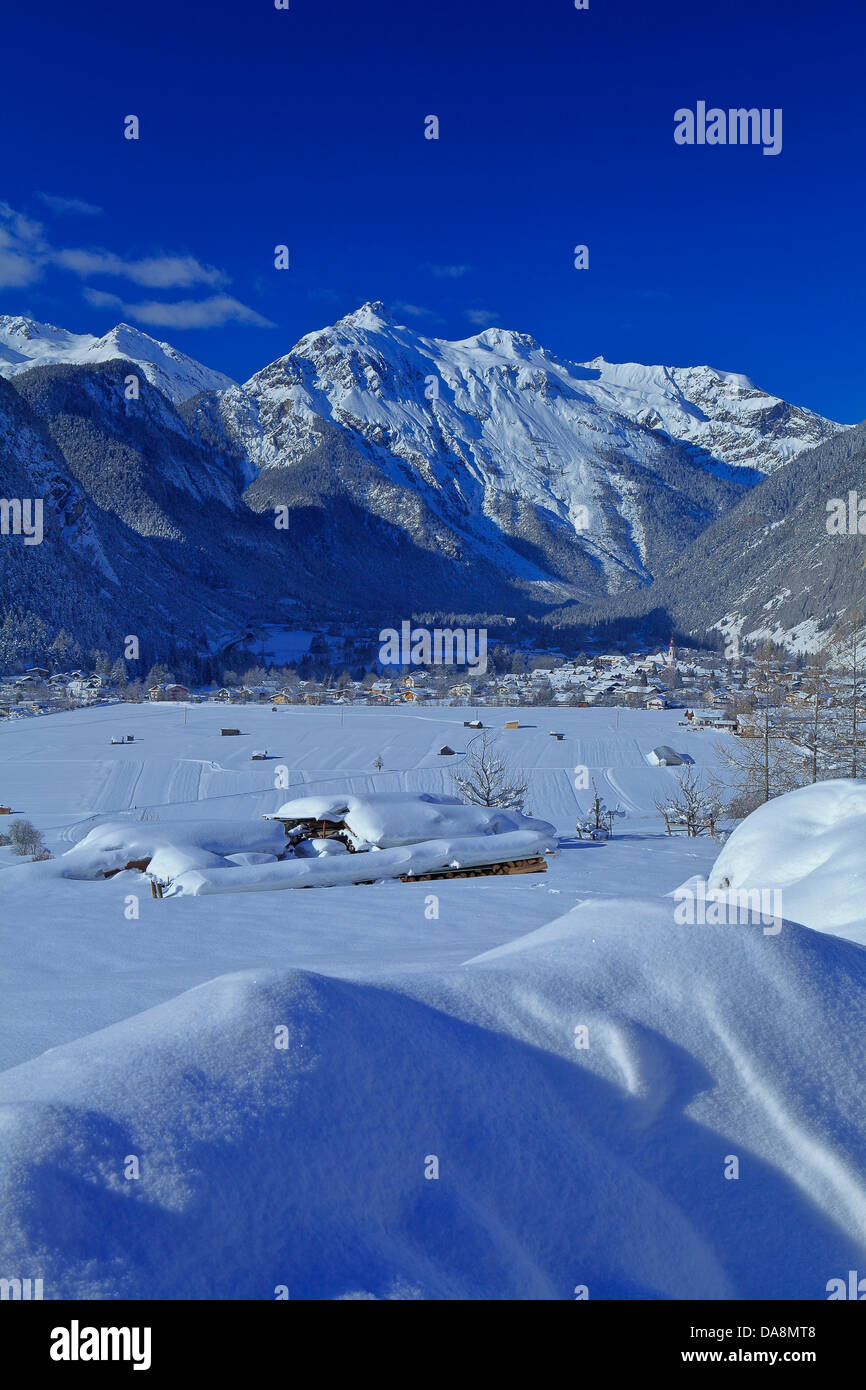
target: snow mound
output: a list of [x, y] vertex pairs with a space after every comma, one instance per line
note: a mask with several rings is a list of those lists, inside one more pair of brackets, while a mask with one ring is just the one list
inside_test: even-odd
[[285, 850], [285, 836], [280, 824], [260, 821], [186, 821], [178, 819], [152, 823], [123, 820], [109, 821], [96, 827], [55, 863], [60, 877], [92, 880], [122, 869], [132, 862], [148, 861], [152, 872], [158, 877], [168, 879], [188, 868], [217, 866], [229, 855], [253, 852], [274, 857]]
[[387, 849], [442, 837], [504, 834], [515, 831], [532, 831], [548, 837], [555, 836], [555, 828], [547, 822], [528, 817], [515, 810], [461, 804], [456, 797], [438, 797], [428, 794], [385, 793], [373, 795], [307, 796], [286, 802], [268, 819], [345, 821], [351, 839], [356, 848], [376, 847]]
[[300, 858], [330, 856], [349, 853], [347, 846], [341, 840], [334, 838], [318, 838], [314, 837], [300, 842], [295, 848], [295, 855]]
[[734, 830], [713, 866], [708, 882], [709, 889], [780, 889], [784, 917], [815, 928], [835, 932], [866, 944], [866, 780], [834, 779], [792, 791], [761, 806]]
[[[222, 976], [169, 1002], [0, 1075], [0, 1188], [5, 1216], [0, 1263], [44, 1279], [46, 1298], [273, 1299], [279, 1285], [296, 1299], [402, 1296], [436, 1299], [572, 1299], [583, 1284], [592, 1298], [825, 1299], [827, 1280], [863, 1266], [866, 1255], [866, 1130], [862, 1081], [866, 1057], [866, 953], [848, 942], [794, 925], [776, 938], [754, 926], [676, 926], [672, 904], [623, 899], [582, 905], [539, 931], [454, 969], [367, 984], [296, 971]], [[739, 1160], [739, 1180], [725, 1180], [732, 1155]]]

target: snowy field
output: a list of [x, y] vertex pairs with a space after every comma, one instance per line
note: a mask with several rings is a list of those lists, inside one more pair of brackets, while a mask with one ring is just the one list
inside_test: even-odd
[[[45, 1279], [47, 1297], [273, 1298], [281, 1285], [294, 1297], [573, 1298], [579, 1285], [596, 1298], [824, 1298], [827, 1280], [866, 1266], [866, 1145], [863, 1096], [866, 968], [863, 851], [866, 804], [850, 782], [738, 832], [726, 844], [665, 835], [652, 800], [677, 774], [646, 759], [662, 743], [712, 769], [719, 735], [679, 728], [679, 711], [481, 709], [490, 727], [521, 720], [500, 742], [529, 783], [526, 810], [556, 826], [561, 842], [546, 874], [151, 899], [147, 879], [133, 869], [101, 882], [59, 878], [58, 859], [29, 866], [0, 848], [0, 1037], [4, 1268]], [[0, 725], [0, 799], [41, 828], [56, 857], [107, 821], [157, 828], [184, 820], [252, 826], [293, 796], [380, 792], [454, 793], [450, 770], [467, 747], [474, 710], [139, 705], [93, 709]], [[755, 920], [682, 925], [669, 894], [685, 881], [712, 878], [714, 884], [778, 887], [801, 915], [774, 933]], [[584, 765], [607, 803], [627, 810], [611, 843], [578, 841], [572, 832], [592, 793], [574, 787]], [[137, 1156], [140, 1176], [125, 1177], [128, 1156]]]
[[[0, 1025], [0, 1065], [11, 1065], [160, 1002], [229, 970], [288, 966], [351, 977], [403, 967], [423, 969], [454, 965], [538, 927], [579, 900], [615, 895], [636, 885], [663, 894], [695, 872], [707, 872], [719, 849], [713, 842], [665, 836], [651, 801], [675, 770], [648, 766], [645, 755], [660, 742], [672, 743], [702, 764], [713, 759], [717, 736], [677, 727], [678, 712], [481, 710], [492, 729], [516, 717], [527, 727], [502, 733], [501, 746], [529, 779], [528, 810], [552, 822], [569, 842], [543, 876], [438, 882], [439, 919], [426, 919], [423, 885], [387, 884], [285, 895], [234, 895], [228, 900], [154, 902], [143, 878], [56, 883], [0, 849], [4, 903], [2, 964], [5, 1007]], [[458, 760], [437, 755], [445, 743], [459, 756], [475, 732], [463, 728], [472, 710], [280, 707], [225, 708], [144, 704], [93, 709], [0, 725], [0, 798], [39, 827], [55, 856], [73, 847], [96, 825], [123, 812], [131, 818], [201, 818], [251, 823], [301, 792], [454, 792], [451, 770]], [[592, 795], [574, 786], [576, 765], [586, 766], [608, 804], [620, 803], [628, 812], [611, 844], [576, 842], [574, 824]], [[140, 920], [125, 919], [125, 899], [132, 891], [140, 897]], [[274, 789], [277, 767], [288, 768], [289, 789]], [[251, 763], [250, 753], [264, 747], [273, 758]], [[131, 733], [135, 743], [111, 746], [109, 739]], [[240, 727], [238, 738], [220, 736], [220, 727]], [[561, 742], [550, 737], [550, 728], [567, 735]]]

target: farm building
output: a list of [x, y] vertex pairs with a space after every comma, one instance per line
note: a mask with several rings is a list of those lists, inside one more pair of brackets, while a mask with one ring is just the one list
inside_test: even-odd
[[652, 750], [647, 756], [647, 761], [656, 766], [683, 766], [686, 760], [673, 749], [666, 745], [660, 745]]

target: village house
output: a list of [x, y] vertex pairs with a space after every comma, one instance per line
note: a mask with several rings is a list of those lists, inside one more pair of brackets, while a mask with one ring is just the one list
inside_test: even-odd
[[152, 701], [188, 701], [191, 693], [188, 688], [179, 684], [169, 683], [171, 684], [152, 686], [148, 692], [148, 698]]
[[103, 682], [101, 677], [93, 676], [77, 677], [70, 681], [66, 688], [67, 694], [77, 702], [87, 704], [95, 702], [101, 694]]

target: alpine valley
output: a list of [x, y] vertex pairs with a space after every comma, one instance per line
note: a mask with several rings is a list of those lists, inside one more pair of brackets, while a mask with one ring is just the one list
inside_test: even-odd
[[[5, 642], [34, 655], [40, 631], [65, 628], [85, 646], [136, 633], [154, 653], [166, 644], [210, 651], [251, 625], [331, 622], [389, 627], [410, 614], [500, 615], [560, 632], [594, 613], [648, 621], [660, 608], [697, 634], [734, 620], [741, 631], [759, 627], [769, 599], [793, 590], [790, 577], [818, 547], [825, 560], [812, 608], [802, 584], [777, 633], [824, 624], [850, 601], [850, 575], [827, 558], [824, 527], [825, 481], [866, 494], [861, 430], [842, 425], [768, 394], [742, 376], [701, 366], [683, 368], [559, 360], [526, 334], [491, 328], [458, 343], [422, 336], [394, 321], [381, 303], [372, 303], [308, 336], [241, 385], [123, 323], [101, 338], [0, 315], [0, 489], [4, 499], [44, 498], [44, 541], [37, 547], [10, 533], [0, 539], [0, 576]], [[781, 519], [792, 495], [802, 500], [791, 524]], [[771, 552], [772, 576], [763, 582], [760, 561]]]

